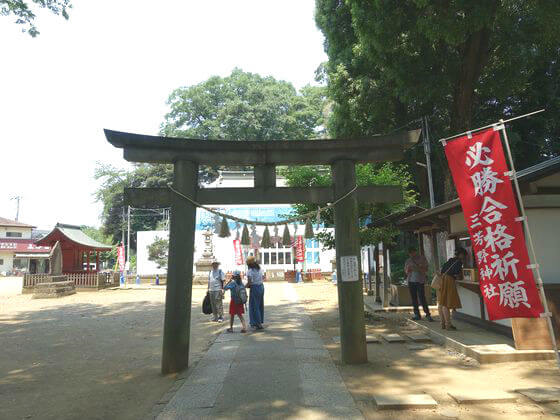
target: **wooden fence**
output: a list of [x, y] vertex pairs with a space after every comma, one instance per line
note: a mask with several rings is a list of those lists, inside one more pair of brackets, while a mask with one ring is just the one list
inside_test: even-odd
[[[77, 288], [98, 289], [119, 285], [119, 273], [111, 272], [105, 273], [71, 273], [63, 274], [68, 277], [68, 281], [73, 281]], [[46, 274], [25, 274], [23, 284], [24, 289], [31, 289], [37, 284], [48, 282], [50, 280], [50, 276]]]

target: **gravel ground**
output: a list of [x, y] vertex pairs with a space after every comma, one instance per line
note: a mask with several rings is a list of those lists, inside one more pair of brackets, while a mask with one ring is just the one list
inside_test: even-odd
[[[161, 376], [160, 369], [165, 291], [161, 288], [145, 290], [105, 290], [97, 292], [83, 292], [57, 299], [31, 299], [31, 295], [0, 296], [0, 419], [57, 419], [141, 419], [149, 413], [153, 406], [174, 383], [175, 375]], [[220, 326], [201, 313], [200, 307], [206, 288], [194, 287], [193, 294], [191, 345], [191, 365], [207, 350]]]

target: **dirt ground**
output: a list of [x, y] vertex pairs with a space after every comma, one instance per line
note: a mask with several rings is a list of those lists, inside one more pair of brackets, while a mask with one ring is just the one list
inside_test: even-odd
[[[482, 392], [494, 390], [511, 391], [522, 388], [560, 386], [560, 373], [554, 361], [546, 361], [488, 364], [480, 365], [477, 361], [435, 344], [427, 343], [427, 348], [422, 350], [409, 350], [406, 343], [390, 343], [384, 342], [368, 344], [368, 363], [364, 365], [347, 366], [340, 363], [340, 347], [331, 338], [340, 335], [338, 319], [337, 294], [336, 286], [326, 282], [294, 285], [312, 319], [314, 326], [323, 339], [349, 390], [367, 419], [435, 419], [458, 418], [462, 420], [501, 419], [560, 419], [560, 405], [556, 403], [537, 404], [520, 395], [516, 403], [490, 403], [478, 405], [457, 405], [448, 393], [476, 390]], [[394, 411], [378, 410], [372, 400], [374, 394], [416, 394], [427, 393], [440, 403], [437, 409]], [[407, 314], [366, 314], [367, 334], [402, 333], [415, 331], [406, 323]]]
[[[90, 419], [142, 419], [150, 412], [153, 406], [174, 383], [175, 375], [162, 376], [160, 371], [165, 291], [161, 288], [146, 290], [105, 290], [97, 292], [84, 292], [58, 299], [31, 299], [31, 295], [0, 296], [0, 420], [37, 419], [43, 420]], [[191, 364], [201, 357], [213, 340], [220, 326], [201, 313], [201, 302], [207, 288], [194, 287], [193, 295], [191, 342]]]

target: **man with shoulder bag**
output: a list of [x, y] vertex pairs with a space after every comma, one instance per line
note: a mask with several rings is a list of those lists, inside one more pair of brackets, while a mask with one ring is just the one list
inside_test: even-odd
[[223, 322], [223, 289], [224, 285], [225, 275], [219, 267], [220, 263], [217, 261], [213, 261], [211, 271], [209, 272], [208, 289], [211, 304], [212, 308], [213, 317], [212, 321], [217, 322]]
[[405, 272], [407, 276], [408, 285], [410, 292], [415, 316], [411, 319], [416, 320], [421, 320], [419, 305], [419, 301], [422, 306], [428, 321], [433, 322], [425, 296], [425, 284], [427, 279], [426, 274], [428, 270], [428, 263], [425, 257], [418, 254], [416, 249], [411, 247], [409, 250], [409, 257], [405, 263]]

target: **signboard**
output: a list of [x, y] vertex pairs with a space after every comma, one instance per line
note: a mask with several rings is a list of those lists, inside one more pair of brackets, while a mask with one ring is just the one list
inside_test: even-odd
[[490, 129], [456, 139], [445, 144], [445, 152], [466, 220], [479, 272], [480, 287], [490, 320], [518, 317], [539, 317], [543, 310], [534, 279], [526, 246], [522, 220], [519, 215], [498, 130]]
[[341, 281], [346, 282], [359, 281], [359, 277], [358, 256], [341, 256], [340, 259], [340, 267]]
[[33, 239], [20, 239], [16, 240], [10, 239], [0, 239], [0, 251], [12, 251], [20, 253], [46, 253], [50, 252], [51, 247], [43, 246], [39, 246], [35, 245]]
[[125, 252], [124, 245], [122, 245], [117, 248], [117, 260], [119, 268], [119, 271], [123, 272], [125, 268]]
[[298, 262], [304, 262], [305, 260], [305, 243], [304, 239], [302, 235], [298, 235], [297, 237], [296, 235], [295, 248], [295, 261]]
[[240, 241], [239, 239], [235, 239], [234, 241], [233, 239], [234, 254], [235, 264], [238, 265], [243, 265], [244, 261], [243, 260], [243, 255]]

